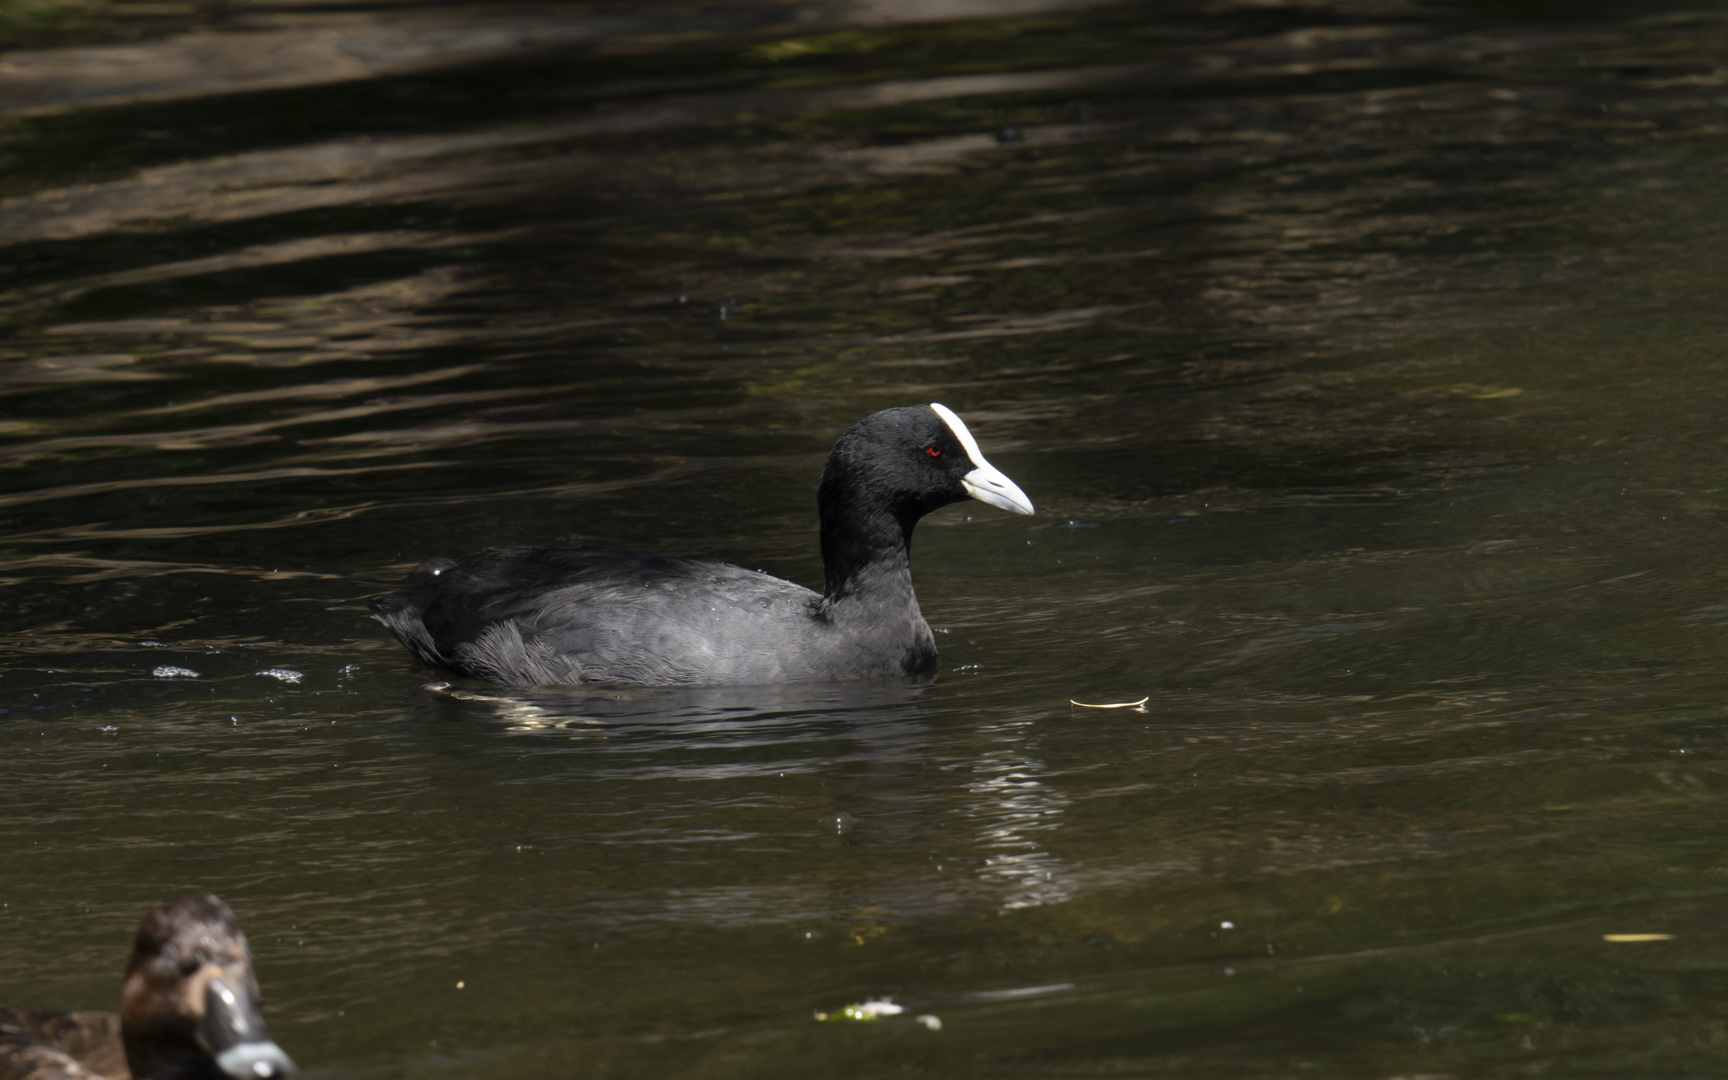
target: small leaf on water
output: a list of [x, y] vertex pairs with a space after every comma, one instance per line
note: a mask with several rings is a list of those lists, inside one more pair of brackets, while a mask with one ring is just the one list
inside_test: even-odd
[[1635, 943], [1673, 940], [1676, 935], [1661, 933], [1622, 933], [1618, 934], [1604, 934], [1602, 940], [1613, 943]]
[[1141, 711], [1146, 711], [1142, 708], [1149, 699], [1149, 695], [1137, 701], [1130, 702], [1095, 704], [1083, 703], [1070, 698], [1070, 703], [1078, 707], [1102, 709], [1133, 708], [1141, 708]]

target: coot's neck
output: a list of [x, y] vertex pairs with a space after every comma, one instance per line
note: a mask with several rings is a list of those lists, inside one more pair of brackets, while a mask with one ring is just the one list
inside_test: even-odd
[[829, 608], [855, 601], [877, 608], [907, 606], [916, 611], [910, 566], [911, 533], [920, 514], [899, 511], [829, 473], [819, 488], [820, 539], [825, 575], [824, 600]]

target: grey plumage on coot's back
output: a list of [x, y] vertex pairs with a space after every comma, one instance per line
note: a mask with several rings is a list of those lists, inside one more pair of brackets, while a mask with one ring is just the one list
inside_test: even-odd
[[471, 557], [413, 589], [373, 600], [371, 613], [425, 663], [498, 684], [753, 685], [929, 674], [937, 665], [934, 638], [918, 607], [910, 571], [910, 538], [917, 520], [939, 507], [971, 497], [1016, 513], [1032, 514], [1032, 504], [1012, 481], [988, 464], [961, 418], [940, 404], [883, 409], [843, 432], [826, 464], [817, 490], [825, 592], [727, 564], [672, 558], [626, 549], [493, 548]]

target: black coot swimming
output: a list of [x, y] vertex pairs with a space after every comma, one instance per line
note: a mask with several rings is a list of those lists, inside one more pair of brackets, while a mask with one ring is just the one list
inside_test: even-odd
[[268, 1036], [259, 1009], [259, 991], [246, 938], [230, 908], [212, 893], [193, 893], [152, 909], [141, 922], [125, 973], [119, 1014], [96, 1012], [50, 1012], [0, 1008], [0, 1080], [283, 1080], [296, 1072], [294, 1064]]
[[1032, 514], [1032, 504], [1014, 483], [987, 463], [963, 421], [948, 408], [936, 405], [883, 409], [843, 433], [824, 467], [817, 493], [826, 590], [821, 594], [770, 575], [720, 563], [671, 558], [625, 549], [494, 548], [483, 551], [410, 591], [376, 598], [370, 611], [423, 662], [497, 684], [755, 685], [929, 674], [937, 662], [933, 636], [918, 607], [910, 571], [910, 539], [917, 521], [936, 508], [971, 497], [1013, 512]]

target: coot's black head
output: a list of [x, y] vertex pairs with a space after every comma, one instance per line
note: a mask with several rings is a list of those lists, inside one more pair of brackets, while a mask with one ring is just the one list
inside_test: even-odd
[[971, 497], [1016, 513], [1033, 514], [1032, 503], [1014, 483], [988, 463], [962, 420], [945, 406], [936, 404], [886, 409], [864, 419], [842, 434], [826, 465], [818, 494], [825, 515], [835, 511], [885, 509], [907, 530], [923, 515], [941, 506]]
[[249, 945], [230, 907], [211, 893], [193, 893], [157, 907], [147, 914], [139, 929], [127, 969], [121, 1004], [122, 1037], [134, 1079], [147, 1080], [280, 1080], [294, 1074], [296, 1066], [268, 1036], [259, 1009], [259, 987], [252, 968]]

